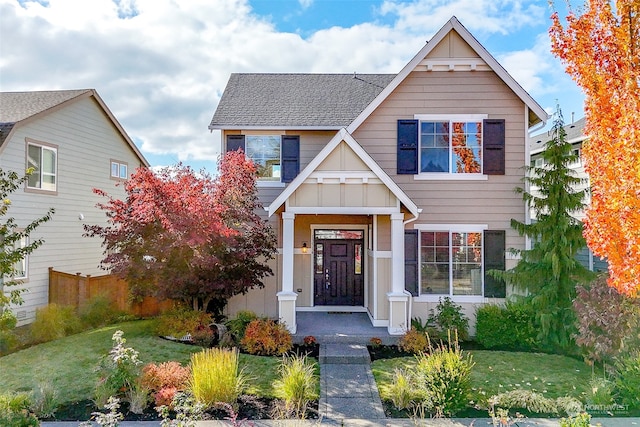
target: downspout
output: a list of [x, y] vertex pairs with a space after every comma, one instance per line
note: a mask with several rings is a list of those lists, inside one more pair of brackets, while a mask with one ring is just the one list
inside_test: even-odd
[[[405, 289], [403, 289], [403, 293], [408, 296], [408, 302], [409, 300], [407, 315], [407, 330], [411, 329], [412, 312], [413, 302], [413, 297], [411, 293]], [[403, 224], [406, 228], [406, 225], [417, 220], [419, 217], [419, 215], [422, 211], [422, 209], [418, 209], [418, 215], [417, 215], [412, 218], [408, 220], [403, 222]]]

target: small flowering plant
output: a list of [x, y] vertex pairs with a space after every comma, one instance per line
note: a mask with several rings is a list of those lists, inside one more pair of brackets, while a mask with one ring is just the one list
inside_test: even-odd
[[97, 369], [99, 376], [99, 380], [96, 387], [95, 398], [95, 402], [97, 406], [101, 407], [108, 403], [109, 397], [113, 396], [122, 397], [131, 402], [131, 394], [136, 391], [137, 381], [140, 371], [140, 366], [142, 363], [139, 359], [139, 352], [131, 348], [125, 346], [126, 340], [123, 336], [123, 331], [119, 330], [112, 335], [113, 346], [109, 353], [102, 358]]
[[305, 346], [311, 346], [317, 344], [317, 340], [314, 336], [310, 335], [304, 337], [303, 342]]
[[374, 348], [375, 348], [379, 347], [382, 343], [382, 342], [381, 338], [377, 337], [372, 337], [369, 342], [370, 346], [371, 346]]

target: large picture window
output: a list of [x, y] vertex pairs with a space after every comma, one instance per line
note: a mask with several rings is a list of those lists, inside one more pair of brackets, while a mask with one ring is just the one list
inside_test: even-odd
[[420, 173], [451, 173], [482, 174], [482, 120], [466, 121], [442, 120], [421, 120], [420, 125]]
[[420, 293], [430, 295], [466, 295], [481, 296], [483, 283], [482, 268], [483, 263], [482, 232], [434, 231], [420, 231]]
[[246, 136], [246, 156], [252, 160], [258, 167], [258, 175], [259, 179], [267, 181], [280, 181], [281, 175], [281, 136], [268, 135], [266, 136]]
[[33, 142], [27, 141], [27, 169], [34, 169], [27, 181], [27, 188], [46, 190], [49, 191], [56, 191], [57, 187], [57, 150], [55, 147], [37, 144]]

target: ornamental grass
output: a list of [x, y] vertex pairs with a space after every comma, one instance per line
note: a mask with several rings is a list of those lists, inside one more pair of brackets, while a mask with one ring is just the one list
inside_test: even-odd
[[189, 381], [189, 387], [196, 401], [202, 404], [207, 408], [211, 408], [220, 403], [226, 403], [235, 407], [238, 398], [244, 387], [246, 378], [244, 374], [239, 368], [239, 351], [235, 348], [231, 349], [219, 348], [211, 348], [192, 355], [190, 364], [191, 374]]

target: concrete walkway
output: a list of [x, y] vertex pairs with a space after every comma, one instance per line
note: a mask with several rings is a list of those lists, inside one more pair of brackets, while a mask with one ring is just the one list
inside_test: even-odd
[[385, 419], [383, 407], [370, 366], [370, 357], [365, 345], [353, 344], [321, 344], [319, 357], [321, 389], [319, 404], [319, 412], [322, 419], [338, 421], [355, 418], [373, 420]]

